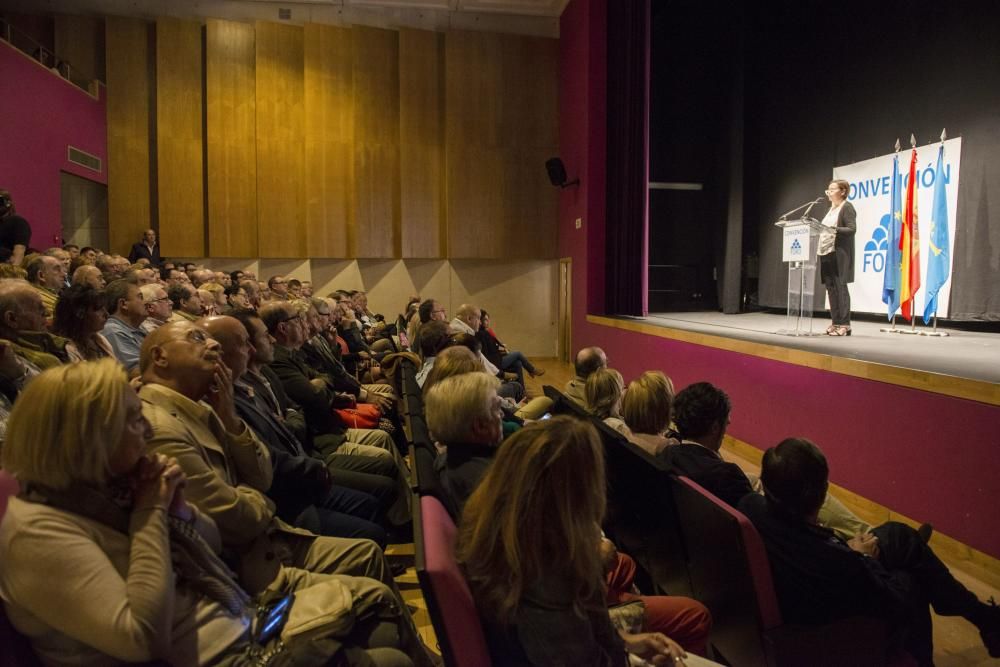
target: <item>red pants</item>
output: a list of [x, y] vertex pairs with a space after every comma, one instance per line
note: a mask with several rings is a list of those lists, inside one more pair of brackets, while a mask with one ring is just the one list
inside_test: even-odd
[[636, 568], [635, 562], [628, 555], [618, 552], [617, 562], [607, 576], [607, 603], [612, 605], [639, 599], [645, 604], [645, 616], [644, 631], [663, 633], [681, 645], [686, 651], [705, 656], [709, 634], [712, 624], [711, 614], [705, 606], [694, 599], [676, 596], [648, 596], [636, 595], [631, 592]]

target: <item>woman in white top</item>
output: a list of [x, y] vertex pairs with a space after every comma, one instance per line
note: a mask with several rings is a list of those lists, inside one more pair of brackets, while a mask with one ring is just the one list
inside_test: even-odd
[[850, 296], [847, 285], [854, 281], [854, 235], [856, 231], [856, 211], [848, 200], [849, 184], [846, 180], [837, 179], [830, 182], [826, 193], [832, 205], [822, 221], [824, 228], [820, 235], [817, 253], [820, 261], [821, 277], [829, 299], [832, 323], [827, 330], [827, 335], [840, 336], [851, 335], [850, 316]]

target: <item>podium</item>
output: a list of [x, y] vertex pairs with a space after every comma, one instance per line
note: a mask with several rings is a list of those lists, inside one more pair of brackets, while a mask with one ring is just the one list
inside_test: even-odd
[[788, 287], [786, 327], [775, 332], [780, 335], [797, 336], [817, 336], [822, 334], [812, 332], [816, 263], [819, 234], [823, 227], [818, 220], [808, 217], [790, 220], [780, 220], [774, 224], [782, 229], [782, 261], [788, 264]]

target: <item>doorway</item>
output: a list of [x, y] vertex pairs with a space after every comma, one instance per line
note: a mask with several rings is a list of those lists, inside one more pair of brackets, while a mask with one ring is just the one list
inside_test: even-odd
[[560, 258], [559, 263], [559, 286], [558, 309], [558, 359], [564, 363], [570, 363], [570, 356], [572, 352], [572, 258]]
[[107, 251], [109, 247], [108, 222], [107, 186], [66, 172], [60, 172], [61, 222], [63, 244], [75, 244], [82, 248], [88, 246]]

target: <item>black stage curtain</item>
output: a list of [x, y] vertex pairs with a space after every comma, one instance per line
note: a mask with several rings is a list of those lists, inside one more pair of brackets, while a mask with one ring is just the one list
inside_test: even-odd
[[[912, 131], [921, 145], [935, 142], [944, 126], [950, 137], [963, 137], [952, 281], [950, 319], [1000, 321], [1000, 223], [991, 224], [993, 203], [1000, 202], [1000, 69], [1000, 14], [992, 2], [912, 4], [894, 1], [838, 4], [776, 3], [770, 11], [757, 14], [749, 35], [747, 87], [754, 90], [754, 104], [747, 106], [748, 126], [751, 118], [759, 153], [755, 174], [748, 170], [745, 188], [756, 191], [760, 262], [760, 303], [765, 306], [785, 307], [788, 272], [780, 257], [780, 232], [772, 223], [783, 212], [821, 195], [833, 167], [891, 152], [897, 136], [904, 146], [900, 162], [908, 158], [908, 140]], [[817, 289], [816, 306], [822, 308], [823, 289]]]
[[647, 130], [647, 73], [649, 34], [649, 0], [617, 0], [607, 5], [607, 178], [606, 234], [606, 309], [609, 314], [642, 316], [644, 309], [646, 264]]

